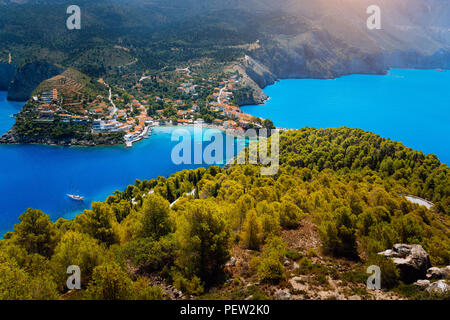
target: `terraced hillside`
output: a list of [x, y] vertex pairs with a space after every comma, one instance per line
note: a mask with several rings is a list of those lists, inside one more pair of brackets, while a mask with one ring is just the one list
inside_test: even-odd
[[91, 108], [100, 104], [104, 104], [106, 100], [98, 97], [99, 96], [107, 97], [108, 93], [106, 87], [84, 74], [72, 68], [69, 68], [61, 74], [47, 80], [40, 84], [33, 94], [36, 95], [46, 91], [50, 91], [56, 89], [61, 98], [62, 107], [71, 113], [84, 114]]
[[0, 143], [27, 143], [73, 145], [89, 146], [98, 145], [110, 145], [123, 143], [123, 132], [94, 132], [92, 124], [97, 118], [99, 114], [107, 114], [110, 109], [107, 86], [72, 68], [69, 68], [61, 74], [44, 81], [34, 91], [31, 98], [17, 115], [15, 124], [12, 129], [0, 138]]

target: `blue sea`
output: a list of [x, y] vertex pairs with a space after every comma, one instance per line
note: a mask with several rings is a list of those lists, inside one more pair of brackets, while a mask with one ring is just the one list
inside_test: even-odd
[[[60, 217], [71, 218], [85, 209], [90, 207], [91, 201], [103, 201], [116, 190], [123, 190], [137, 179], [141, 180], [155, 178], [159, 176], [168, 176], [180, 170], [197, 168], [208, 164], [174, 164], [171, 158], [172, 148], [180, 142], [171, 140], [172, 132], [176, 127], [160, 127], [154, 129], [151, 137], [136, 144], [130, 149], [121, 146], [88, 148], [47, 146], [41, 145], [0, 145], [0, 236], [13, 229], [14, 224], [18, 222], [18, 216], [29, 207], [40, 209], [51, 216], [53, 222]], [[24, 103], [13, 103], [6, 101], [6, 92], [0, 92], [0, 134], [5, 133], [13, 126], [15, 119], [10, 117], [21, 109]], [[65, 195], [72, 192], [85, 196], [85, 202], [78, 202], [70, 199]], [[191, 136], [191, 144], [198, 143], [194, 139], [194, 134], [198, 136], [192, 127], [184, 127]], [[243, 147], [244, 142], [240, 140], [235, 143], [234, 154]], [[224, 146], [223, 160], [216, 163], [222, 166], [227, 159]], [[204, 149], [210, 142], [200, 143], [200, 147]]]
[[[264, 105], [243, 107], [244, 111], [254, 115], [272, 119], [278, 127], [301, 128], [307, 126], [321, 128], [347, 126], [371, 131], [391, 139], [403, 142], [408, 147], [437, 155], [445, 163], [450, 164], [449, 136], [450, 120], [450, 71], [392, 69], [387, 75], [351, 75], [332, 80], [282, 80], [264, 90], [272, 98]], [[136, 144], [130, 150], [121, 146], [86, 148], [46, 146], [40, 145], [0, 145], [0, 236], [13, 228], [18, 221], [18, 216], [29, 207], [43, 210], [54, 220], [60, 217], [70, 218], [90, 207], [91, 201], [102, 201], [116, 190], [122, 190], [137, 179], [148, 179], [169, 175], [180, 170], [196, 168], [207, 164], [176, 165], [171, 160], [171, 151], [178, 141], [171, 141], [172, 127], [161, 127], [154, 129], [151, 137]], [[12, 128], [15, 120], [11, 115], [17, 113], [24, 104], [6, 101], [6, 92], [0, 92], [0, 135]], [[85, 196], [85, 202], [73, 201], [65, 195], [73, 192]], [[243, 147], [243, 141], [237, 141], [238, 149]], [[190, 135], [194, 138], [194, 129], [188, 128]], [[227, 161], [225, 155], [219, 165]], [[205, 148], [208, 142], [200, 147]]]
[[345, 126], [367, 130], [400, 142], [413, 149], [437, 155], [442, 162], [450, 165], [450, 71], [393, 69], [386, 75], [355, 75], [345, 76], [332, 80], [305, 79], [283, 80], [263, 89], [270, 98], [264, 105], [248, 106], [242, 107], [243, 111], [260, 117], [273, 119], [275, 126], [286, 128], [300, 128], [305, 127], [328, 128]]

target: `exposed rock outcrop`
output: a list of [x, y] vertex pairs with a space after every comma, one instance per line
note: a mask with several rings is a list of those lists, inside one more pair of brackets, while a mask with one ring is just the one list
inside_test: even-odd
[[312, 29], [303, 33], [289, 37], [273, 39], [273, 43], [267, 43], [260, 49], [251, 54], [251, 58], [246, 58], [244, 65], [247, 74], [262, 88], [273, 83], [278, 79], [293, 78], [310, 78], [329, 79], [348, 74], [385, 74], [388, 68], [381, 53], [367, 53], [357, 48], [353, 47], [334, 37], [324, 30]]
[[16, 72], [13, 79], [8, 88], [8, 100], [19, 101], [27, 101], [30, 97], [34, 89], [43, 81], [59, 74], [64, 70], [61, 69], [52, 64], [45, 62], [31, 62], [33, 63], [28, 63], [19, 68]]
[[6, 63], [0, 62], [0, 91], [6, 91], [8, 88], [14, 76], [16, 70], [14, 66]]
[[414, 283], [414, 284], [417, 288], [423, 291], [426, 291], [431, 294], [442, 294], [446, 293], [450, 291], [450, 285], [449, 285], [443, 280], [439, 280], [435, 282], [431, 282], [428, 280], [419, 280]]
[[409, 284], [421, 279], [425, 279], [428, 270], [431, 266], [430, 258], [427, 252], [423, 249], [421, 245], [414, 244], [410, 245], [406, 244], [395, 244], [393, 248], [379, 253], [379, 254], [392, 259], [394, 263], [398, 268], [400, 272], [400, 277], [402, 281]]
[[413, 68], [432, 69], [437, 68], [450, 69], [450, 51], [442, 48], [430, 55], [427, 55], [413, 50], [403, 51], [397, 51], [390, 53], [384, 55], [384, 59], [385, 63], [391, 67], [396, 68]]
[[[242, 65], [237, 65], [235, 70], [239, 72], [243, 77], [242, 82], [245, 87], [251, 90], [245, 90], [240, 92], [240, 94], [235, 97], [239, 106], [246, 105], [250, 105], [261, 104], [269, 98], [263, 91], [264, 85], [256, 83], [255, 80], [259, 78], [253, 73], [251, 77], [247, 72], [252, 72], [253, 68], [249, 68], [244, 64], [240, 64]], [[251, 60], [251, 57], [245, 58]]]
[[431, 282], [428, 280], [417, 280], [414, 284], [415, 286], [421, 290], [424, 290], [430, 286]]
[[379, 253], [379, 254], [384, 256], [393, 260], [394, 264], [399, 268], [401, 280], [408, 284], [412, 283], [420, 290], [428, 292], [430, 294], [445, 294], [450, 291], [450, 286], [445, 279], [449, 279], [450, 273], [450, 266], [442, 268], [432, 267], [430, 261], [428, 253], [419, 245], [415, 244], [411, 245], [403, 244], [395, 244], [393, 248]]
[[276, 291], [274, 297], [277, 300], [291, 300], [291, 295], [287, 289], [282, 290], [280, 289]]
[[426, 275], [427, 279], [450, 279], [450, 266], [448, 266], [443, 268], [433, 267], [428, 269]]
[[425, 290], [430, 293], [442, 294], [450, 291], [450, 287], [444, 280], [440, 280], [430, 284]]

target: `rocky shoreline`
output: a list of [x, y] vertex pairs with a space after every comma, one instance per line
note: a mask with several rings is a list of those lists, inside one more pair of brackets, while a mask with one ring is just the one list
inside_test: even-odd
[[25, 136], [15, 133], [14, 128], [0, 137], [0, 144], [30, 144], [41, 145], [62, 146], [83, 147], [106, 146], [122, 145], [124, 142], [123, 138], [120, 139], [106, 135], [98, 136], [94, 136], [94, 140], [88, 139], [67, 138], [57, 139], [46, 137]]

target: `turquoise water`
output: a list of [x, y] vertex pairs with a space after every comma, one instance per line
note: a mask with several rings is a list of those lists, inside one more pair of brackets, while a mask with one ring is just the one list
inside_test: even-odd
[[[151, 137], [136, 144], [130, 149], [119, 146], [109, 147], [82, 148], [35, 145], [0, 145], [0, 235], [7, 231], [12, 230], [13, 225], [18, 222], [18, 216], [29, 207], [40, 209], [49, 214], [53, 221], [60, 217], [73, 218], [75, 214], [80, 212], [89, 207], [92, 201], [102, 201], [116, 190], [122, 190], [128, 185], [134, 183], [135, 179], [149, 179], [161, 176], [168, 176], [177, 171], [205, 166], [205, 164], [177, 165], [171, 161], [172, 148], [179, 142], [170, 140], [173, 127], [155, 128]], [[24, 103], [12, 103], [5, 101], [5, 92], [0, 92], [0, 134], [6, 132], [14, 123], [15, 119], [9, 116], [19, 111]], [[73, 201], [65, 195], [72, 192], [78, 193], [86, 197], [84, 202]], [[194, 128], [186, 128], [191, 135], [192, 143], [194, 145]], [[236, 146], [242, 147], [242, 141], [237, 141]], [[204, 142], [203, 149], [207, 146], [209, 142]]]
[[351, 75], [332, 80], [304, 79], [282, 80], [264, 89], [264, 92], [271, 98], [263, 105], [242, 107], [243, 111], [253, 115], [272, 119], [276, 126], [287, 128], [301, 128], [305, 126], [323, 128], [346, 126], [371, 131], [393, 140], [399, 141], [416, 150], [436, 154], [442, 162], [450, 164], [450, 142], [449, 138], [450, 120], [450, 71], [393, 69], [386, 75]]

